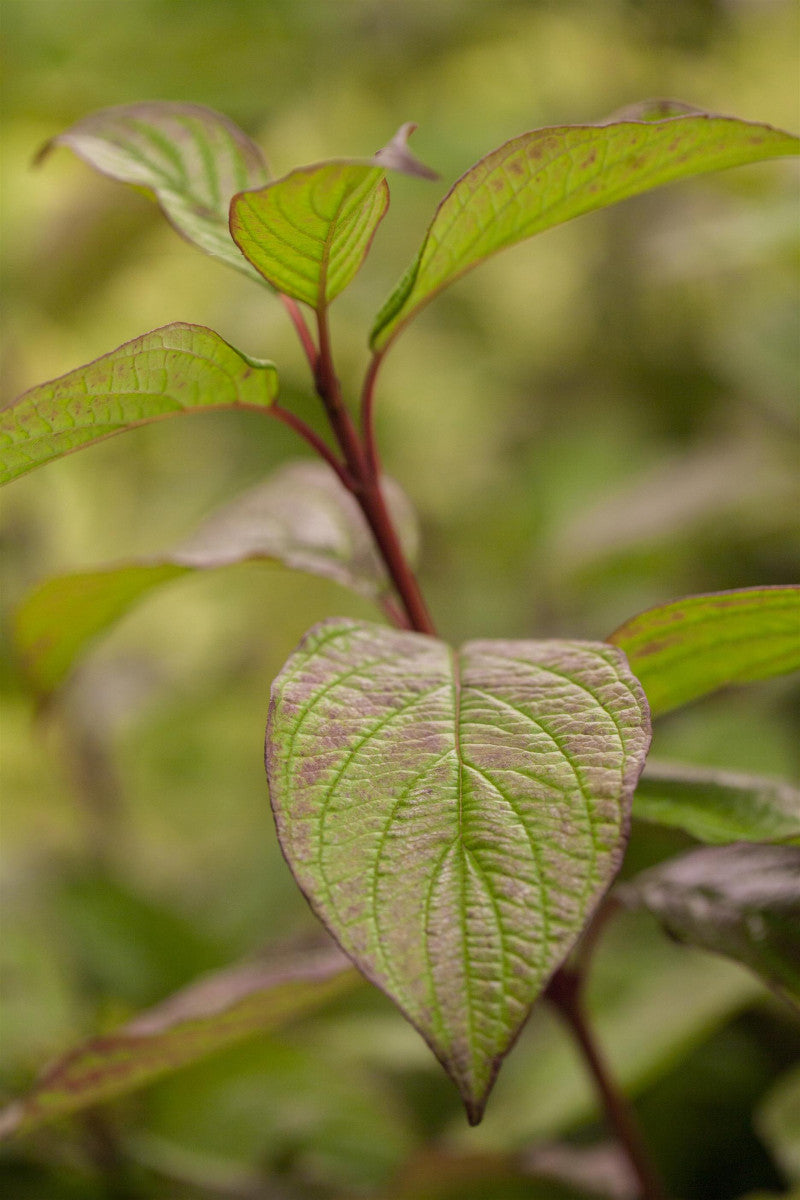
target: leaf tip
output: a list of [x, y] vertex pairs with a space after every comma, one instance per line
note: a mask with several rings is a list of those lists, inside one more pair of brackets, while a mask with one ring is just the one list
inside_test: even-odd
[[418, 127], [415, 122], [404, 122], [387, 145], [378, 150], [373, 157], [373, 162], [377, 165], [392, 169], [411, 176], [434, 181], [439, 178], [438, 173], [421, 162], [408, 148], [408, 141], [411, 135]]

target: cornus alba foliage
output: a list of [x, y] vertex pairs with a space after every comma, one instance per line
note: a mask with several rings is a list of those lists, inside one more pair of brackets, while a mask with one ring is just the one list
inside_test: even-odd
[[[398, 484], [383, 476], [372, 424], [376, 385], [384, 356], [404, 329], [439, 292], [492, 254], [571, 218], [687, 176], [797, 153], [798, 140], [780, 129], [655, 101], [598, 123], [533, 130], [507, 142], [470, 167], [440, 202], [416, 257], [374, 320], [358, 418], [336, 375], [328, 321], [329, 307], [360, 269], [387, 209], [392, 171], [432, 178], [407, 148], [410, 125], [370, 159], [319, 162], [272, 181], [259, 148], [226, 118], [199, 106], [153, 102], [100, 111], [54, 138], [101, 172], [151, 193], [176, 231], [278, 297], [296, 328], [328, 426], [327, 440], [280, 403], [277, 367], [238, 351], [210, 329], [179, 323], [156, 329], [20, 397], [0, 417], [3, 480], [142, 423], [212, 408], [247, 408], [287, 424], [309, 443], [320, 459], [289, 464], [209, 520], [185, 543], [164, 556], [46, 580], [24, 600], [17, 614], [15, 638], [32, 686], [42, 697], [56, 691], [93, 640], [156, 586], [189, 573], [263, 558], [334, 579], [375, 601], [382, 624], [333, 618], [310, 629], [273, 684], [265, 744], [269, 790], [281, 846], [300, 888], [339, 946], [280, 966], [231, 970], [216, 992], [203, 983], [112, 1035], [76, 1048], [4, 1115], [9, 1133], [118, 1093], [337, 995], [357, 978], [350, 963], [387, 993], [419, 1031], [460, 1091], [471, 1123], [479, 1121], [498, 1070], [536, 999], [544, 994], [561, 1011], [585, 1052], [590, 1036], [578, 1001], [586, 957], [569, 957], [587, 928], [596, 931], [624, 853], [632, 811], [711, 843], [624, 885], [614, 902], [648, 907], [673, 935], [746, 962], [794, 1004], [800, 994], [797, 915], [800, 904], [800, 800], [788, 784], [659, 764], [645, 767], [653, 718], [723, 685], [774, 676], [800, 666], [798, 589], [789, 585], [694, 596], [642, 613], [602, 640], [475, 641], [453, 648], [437, 635], [412, 567], [417, 537], [413, 508]], [[661, 1194], [612, 1086], [589, 1054], [611, 1121], [628, 1152], [644, 1196]]]

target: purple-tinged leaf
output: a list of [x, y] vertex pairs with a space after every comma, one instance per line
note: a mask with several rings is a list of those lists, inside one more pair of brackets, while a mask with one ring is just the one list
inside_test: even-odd
[[714, 844], [723, 844], [735, 841], [776, 842], [800, 845], [800, 791], [786, 781], [681, 764], [649, 762], [637, 786], [633, 804], [633, 815], [640, 819], [684, 830], [699, 840]]
[[701, 848], [653, 868], [617, 890], [619, 897], [630, 906], [643, 906], [656, 916], [669, 934], [680, 941], [735, 959], [754, 971], [789, 1002], [800, 1008], [800, 847], [741, 844]]
[[408, 140], [418, 127], [414, 122], [408, 122], [403, 124], [388, 144], [379, 150], [373, 157], [373, 161], [378, 164], [411, 176], [433, 181], [439, 178], [438, 173], [421, 162], [408, 148]]
[[[312, 460], [285, 464], [264, 482], [242, 494], [200, 525], [189, 539], [167, 553], [153, 558], [130, 560], [99, 569], [62, 575], [46, 580], [29, 593], [16, 612], [15, 645], [34, 690], [44, 695], [58, 687], [90, 643], [160, 585], [196, 571], [213, 570], [244, 561], [270, 561], [333, 580], [380, 605], [391, 590], [387, 574], [358, 504], [327, 465]], [[418, 538], [416, 522], [410, 502], [394, 480], [383, 478], [384, 493], [409, 559], [416, 558]]]
[[114, 1033], [93, 1038], [74, 1049], [49, 1068], [26, 1095], [0, 1112], [0, 1138], [26, 1132], [41, 1124], [136, 1089], [259, 1032], [275, 1029], [320, 1007], [353, 987], [358, 977], [338, 949], [331, 948], [278, 963], [251, 963], [207, 976], [126, 1024]]
[[479, 161], [458, 180], [439, 207], [417, 257], [376, 318], [371, 337], [372, 349], [382, 352], [406, 324], [445, 287], [495, 252], [572, 218], [673, 181], [750, 162], [799, 153], [800, 139], [769, 126], [695, 111], [682, 112], [675, 101], [666, 102], [666, 120], [659, 115], [657, 101], [647, 101], [633, 119], [612, 119], [601, 124], [556, 127], [534, 130], [508, 142]]
[[633, 671], [643, 684], [653, 716], [660, 715], [719, 688], [778, 676], [800, 668], [800, 586], [789, 585], [745, 589], [694, 595], [643, 612], [614, 631], [607, 640], [625, 651]]
[[56, 145], [67, 145], [83, 160], [107, 176], [151, 192], [175, 230], [199, 248], [262, 283], [262, 279], [236, 248], [228, 227], [229, 203], [235, 193], [265, 184], [269, 176], [260, 148], [226, 117], [204, 106], [172, 102], [147, 102], [108, 108], [89, 115], [49, 141], [40, 154], [40, 159]]
[[179, 413], [228, 408], [265, 409], [278, 394], [277, 374], [273, 364], [244, 356], [207, 327], [178, 323], [151, 331], [105, 355], [54, 380], [32, 388], [0, 412], [0, 483], [5, 483], [49, 461], [120, 432]]
[[651, 737], [646, 701], [622, 654], [601, 642], [471, 642], [456, 653], [435, 638], [337, 619], [311, 630], [273, 685], [267, 740], [267, 770], [281, 845], [299, 884], [321, 919], [364, 973], [387, 993], [423, 1035], [461, 1091], [471, 1123], [478, 1122], [499, 1066], [538, 995], [568, 953], [617, 870], [626, 841], [632, 795]]

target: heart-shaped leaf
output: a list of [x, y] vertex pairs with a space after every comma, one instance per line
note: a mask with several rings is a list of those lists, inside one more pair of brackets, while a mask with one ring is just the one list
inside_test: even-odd
[[[27, 596], [16, 613], [15, 638], [17, 649], [33, 687], [43, 695], [58, 687], [87, 646], [158, 586], [195, 571], [216, 569], [247, 560], [275, 561], [295, 569], [326, 577], [379, 603], [390, 593], [390, 582], [358, 504], [327, 465], [312, 460], [285, 464], [265, 482], [241, 495], [203, 523], [188, 540], [165, 555], [115, 564], [104, 569], [60, 575], [44, 581]], [[382, 486], [407, 556], [414, 561], [418, 539], [415, 516], [406, 495], [392, 479], [383, 478]]]
[[625, 651], [634, 672], [643, 684], [653, 715], [659, 715], [724, 686], [745, 683], [788, 673], [800, 668], [800, 586], [786, 585], [694, 595], [646, 611], [629, 620], [607, 638]]
[[653, 120], [658, 102], [648, 102], [637, 120], [614, 120], [598, 125], [552, 127], [528, 132], [493, 151], [462, 175], [440, 205], [416, 259], [378, 315], [370, 339], [374, 349], [381, 352], [414, 315], [443, 288], [495, 252], [570, 219], [672, 181], [759, 160], [798, 153], [800, 140], [772, 127], [727, 117], [693, 113]]
[[265, 408], [278, 394], [277, 374], [273, 364], [248, 358], [206, 327], [177, 323], [150, 332], [57, 379], [32, 388], [0, 413], [0, 483], [5, 483], [49, 461], [114, 434], [175, 414], [214, 408]]
[[266, 184], [269, 174], [260, 150], [230, 119], [204, 106], [171, 102], [147, 102], [108, 108], [89, 115], [47, 143], [40, 155], [40, 159], [56, 145], [66, 145], [102, 174], [152, 192], [174, 229], [195, 245], [262, 283], [261, 277], [242, 256], [232, 240], [228, 226], [230, 200], [236, 192]]
[[784, 781], [681, 764], [655, 763], [650, 760], [638, 784], [634, 798], [633, 815], [644, 820], [682, 829], [701, 841], [717, 844], [736, 841], [800, 843], [800, 791]]
[[41, 1124], [131, 1091], [256, 1033], [274, 1029], [320, 1007], [353, 987], [358, 978], [343, 955], [335, 947], [274, 963], [250, 963], [206, 976], [111, 1034], [93, 1038], [72, 1050], [48, 1069], [27, 1095], [0, 1111], [0, 1138], [28, 1131]]
[[751, 968], [790, 1002], [800, 1007], [800, 847], [737, 844], [699, 849], [655, 867], [618, 889], [619, 896], [628, 904], [644, 906], [657, 917], [670, 935], [681, 941], [733, 958]]
[[480, 1118], [499, 1065], [547, 980], [565, 957], [618, 868], [626, 839], [631, 796], [650, 741], [645, 698], [621, 654], [601, 642], [471, 642], [456, 653], [435, 638], [337, 619], [311, 630], [273, 685], [267, 740], [267, 764], [272, 802], [284, 854], [311, 905], [363, 972], [389, 994], [421, 1032], [458, 1086], [473, 1124]]

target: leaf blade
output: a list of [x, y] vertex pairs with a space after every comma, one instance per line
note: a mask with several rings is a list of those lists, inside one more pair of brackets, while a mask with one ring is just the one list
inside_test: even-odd
[[493, 253], [570, 219], [672, 181], [761, 159], [799, 152], [800, 140], [777, 129], [732, 118], [692, 113], [652, 120], [655, 101], [643, 109], [644, 120], [618, 120], [596, 125], [561, 126], [532, 131], [499, 147], [465, 173], [442, 201], [415, 260], [377, 316], [369, 343], [376, 352], [383, 352], [403, 327], [442, 289]]
[[208, 328], [177, 322], [152, 331], [63, 376], [30, 389], [0, 413], [0, 483], [8, 482], [44, 463], [125, 430], [179, 413], [216, 408], [266, 408], [277, 395], [277, 374], [273, 364], [248, 359]]
[[646, 611], [631, 619], [609, 635], [608, 641], [624, 650], [633, 670], [643, 684], [654, 716], [660, 715], [724, 686], [761, 680], [800, 669], [800, 586], [787, 585], [744, 589], [694, 595]]
[[[162, 585], [197, 571], [216, 570], [244, 561], [268, 561], [333, 580], [378, 604], [390, 592], [390, 581], [357, 503], [325, 464], [306, 460], [283, 465], [265, 481], [238, 497], [202, 523], [190, 538], [159, 558], [131, 560], [93, 571], [72, 573], [47, 579], [26, 595], [15, 615], [15, 646], [31, 685], [44, 696], [58, 687], [89, 645], [149, 594]], [[408, 557], [415, 559], [418, 537], [415, 516], [404, 493], [393, 480], [384, 478], [382, 487]]]
[[[267, 762], [271, 799], [284, 855], [312, 906], [359, 968], [394, 1000], [427, 1041], [460, 1090], [472, 1123], [478, 1122], [501, 1061], [536, 997], [568, 951], [616, 870], [626, 837], [629, 799], [650, 740], [645, 702], [623, 659], [607, 658], [600, 643], [468, 643], [457, 656], [438, 640], [347, 621], [328, 621], [310, 631], [273, 685], [267, 740]], [[581, 726], [577, 713], [592, 716]]]
[[40, 160], [56, 145], [65, 145], [96, 170], [114, 179], [151, 191], [169, 222], [183, 237], [202, 250], [262, 283], [262, 278], [241, 255], [232, 240], [228, 227], [228, 213], [231, 196], [245, 188], [262, 186], [268, 179], [268, 171], [260, 150], [230, 119], [204, 106], [165, 101], [116, 106], [90, 114], [48, 142], [40, 153]]

